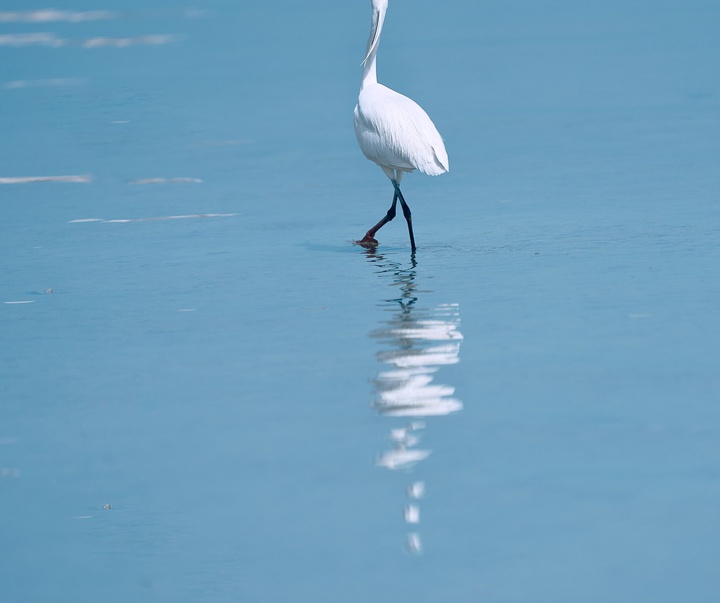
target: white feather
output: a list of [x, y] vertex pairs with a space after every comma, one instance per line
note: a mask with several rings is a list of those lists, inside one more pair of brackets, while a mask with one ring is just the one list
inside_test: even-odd
[[355, 132], [360, 147], [365, 157], [383, 167], [408, 172], [417, 169], [428, 175], [439, 175], [449, 170], [449, 161], [441, 136], [425, 111], [411, 99], [390, 89], [378, 82], [366, 86], [361, 90], [354, 113]]

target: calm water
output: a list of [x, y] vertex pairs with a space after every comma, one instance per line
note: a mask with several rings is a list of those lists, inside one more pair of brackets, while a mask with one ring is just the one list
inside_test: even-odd
[[422, 103], [446, 139], [452, 171], [439, 179], [413, 174], [402, 183], [413, 212], [419, 250], [412, 258], [402, 217], [378, 232], [381, 245], [374, 254], [351, 244], [385, 213], [393, 193], [384, 175], [357, 149], [351, 123], [370, 18], [369, 2], [205, 2], [200, 5], [130, 1], [112, 4], [54, 2], [55, 11], [10, 0], [0, 8], [0, 596], [7, 602], [464, 601], [515, 602], [716, 602], [720, 593], [720, 419], [719, 399], [720, 199], [720, 3], [708, 1], [543, 2], [391, 0], [379, 56], [379, 79]]

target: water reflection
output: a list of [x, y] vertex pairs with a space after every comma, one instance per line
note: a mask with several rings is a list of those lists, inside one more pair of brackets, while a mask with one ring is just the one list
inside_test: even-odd
[[[459, 329], [460, 312], [458, 303], [445, 303], [435, 306], [424, 306], [418, 301], [422, 292], [416, 285], [417, 261], [413, 255], [408, 267], [373, 250], [367, 250], [368, 261], [376, 267], [382, 279], [388, 279], [398, 295], [381, 301], [389, 317], [381, 322], [381, 326], [370, 333], [371, 338], [378, 340], [380, 348], [376, 358], [384, 367], [373, 381], [375, 393], [372, 407], [382, 416], [407, 418], [405, 426], [392, 428], [389, 433], [392, 448], [377, 455], [377, 466], [392, 470], [409, 470], [431, 454], [432, 450], [418, 447], [426, 425], [425, 418], [453, 413], [462, 409], [462, 403], [454, 397], [455, 390], [453, 386], [434, 382], [436, 374], [442, 366], [459, 363], [460, 348], [463, 337]], [[406, 487], [408, 501], [404, 508], [404, 518], [407, 525], [420, 524], [420, 501], [425, 493], [425, 482], [416, 480]], [[422, 543], [419, 532], [407, 533], [406, 550], [417, 555], [422, 552]]]

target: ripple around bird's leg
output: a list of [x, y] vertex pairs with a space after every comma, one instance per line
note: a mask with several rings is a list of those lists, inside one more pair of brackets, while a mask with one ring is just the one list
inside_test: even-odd
[[375, 238], [368, 234], [366, 234], [364, 238], [360, 240], [354, 242], [354, 244], [370, 249], [375, 248], [380, 244]]

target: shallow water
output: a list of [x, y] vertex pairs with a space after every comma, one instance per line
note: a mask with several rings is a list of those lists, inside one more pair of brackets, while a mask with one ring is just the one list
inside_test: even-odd
[[392, 0], [379, 53], [379, 78], [424, 105], [446, 139], [452, 172], [437, 179], [411, 174], [402, 185], [413, 212], [418, 252], [412, 257], [402, 216], [381, 230], [375, 253], [351, 245], [387, 210], [393, 192], [385, 176], [356, 147], [351, 120], [369, 22], [369, 3], [205, 3], [197, 9], [132, 1], [119, 6], [55, 3], [58, 13], [30, 13], [25, 2], [7, 2], [0, 13], [0, 303], [0, 592], [6, 601], [352, 601], [715, 602], [720, 587], [715, 560], [720, 552], [720, 414], [718, 410], [720, 117], [720, 43], [716, 30], [720, 7], [710, 2], [485, 2]]

